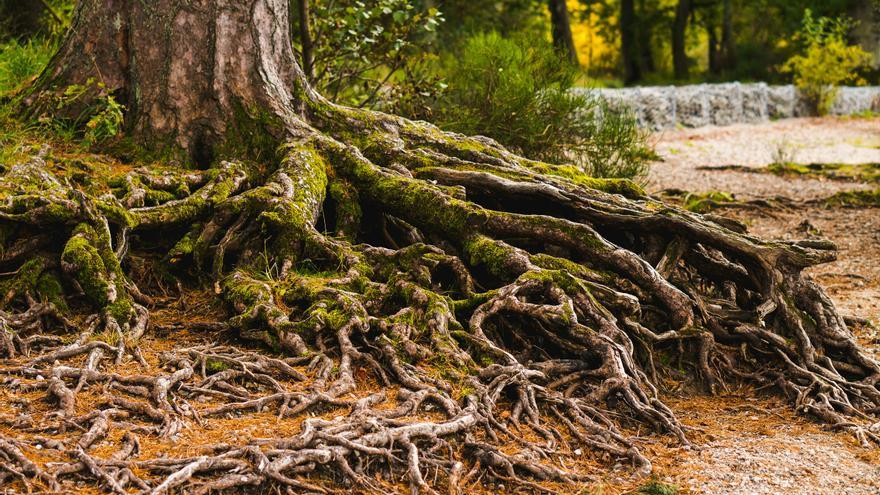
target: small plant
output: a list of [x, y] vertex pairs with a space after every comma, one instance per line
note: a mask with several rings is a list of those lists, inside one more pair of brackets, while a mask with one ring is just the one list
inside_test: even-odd
[[93, 99], [94, 103], [83, 109], [81, 115], [70, 123], [49, 117], [42, 118], [42, 122], [52, 128], [69, 127], [76, 129], [83, 125], [83, 138], [86, 144], [90, 146], [103, 144], [119, 135], [123, 129], [125, 107], [119, 103], [112, 94], [108, 92], [105, 83], [90, 79], [83, 85], [74, 85], [68, 86], [58, 100], [57, 106], [59, 110], [69, 106], [75, 106], [85, 95], [97, 95]]
[[550, 44], [532, 39], [507, 38], [494, 32], [475, 35], [466, 40], [458, 54], [445, 56], [441, 65], [444, 80], [448, 87], [431, 105], [433, 120], [443, 128], [471, 135], [486, 135], [532, 158], [555, 163], [576, 162], [586, 171], [596, 177], [637, 178], [645, 174], [648, 161], [654, 156], [647, 142], [647, 135], [637, 127], [635, 118], [628, 112], [611, 110], [603, 100], [590, 93], [571, 91], [577, 77], [577, 70], [563, 60]]
[[92, 145], [96, 145], [101, 144], [119, 135], [122, 130], [124, 122], [124, 106], [118, 103], [114, 97], [108, 94], [101, 97], [96, 108], [96, 113], [94, 113], [86, 124], [86, 129], [84, 137], [87, 144]]
[[797, 149], [792, 144], [786, 140], [783, 140], [776, 143], [772, 155], [772, 163], [779, 164], [786, 164], [795, 163], [797, 153]]
[[871, 62], [871, 55], [858, 46], [847, 44], [847, 34], [853, 26], [853, 21], [847, 18], [832, 18], [824, 17], [814, 18], [811, 11], [807, 8], [799, 36], [804, 45], [803, 53], [791, 57], [782, 67], [782, 71], [793, 74], [794, 83], [813, 109], [819, 115], [828, 115], [838, 93], [838, 86], [842, 84], [865, 84], [857, 72]]

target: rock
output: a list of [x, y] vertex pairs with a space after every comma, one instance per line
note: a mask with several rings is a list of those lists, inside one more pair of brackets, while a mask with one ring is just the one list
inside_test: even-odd
[[767, 91], [768, 99], [767, 113], [770, 118], [776, 119], [789, 118], [794, 117], [798, 98], [796, 88], [792, 85], [787, 85], [783, 86], [769, 86]]
[[751, 123], [766, 122], [769, 118], [769, 86], [765, 83], [756, 83], [754, 84], [743, 84], [740, 89], [742, 97], [742, 116], [743, 122]]
[[[773, 119], [811, 116], [813, 112], [811, 106], [799, 93], [793, 85], [770, 86], [765, 83], [742, 84], [736, 82], [720, 84], [704, 84], [674, 87], [668, 86], [594, 90], [596, 96], [605, 100], [611, 110], [618, 111], [631, 110], [641, 127], [656, 130], [670, 129], [677, 126], [698, 127], [709, 125], [723, 126], [739, 123], [757, 123]], [[880, 87], [842, 87], [830, 113], [837, 115], [849, 115], [880, 110]], [[584, 88], [575, 88], [579, 92], [592, 91]]]
[[733, 124], [743, 122], [743, 99], [740, 83], [728, 83], [726, 84], [707, 85], [707, 96], [709, 103], [712, 123], [715, 125], [724, 126]]
[[682, 86], [675, 89], [676, 116], [677, 124], [687, 127], [701, 127], [711, 124], [711, 112], [708, 98], [705, 89], [705, 85], [694, 85], [692, 86]]
[[835, 102], [831, 108], [831, 114], [836, 115], [850, 115], [880, 110], [880, 87], [844, 87], [840, 88]]

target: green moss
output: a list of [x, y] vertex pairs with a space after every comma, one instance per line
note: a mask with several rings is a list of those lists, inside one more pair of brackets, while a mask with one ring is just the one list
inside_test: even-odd
[[[129, 321], [133, 312], [133, 303], [125, 285], [125, 275], [111, 247], [107, 232], [100, 232], [86, 224], [79, 224], [65, 246], [61, 256], [62, 264], [79, 284], [88, 300], [96, 306], [105, 310], [111, 316], [121, 322]], [[115, 298], [111, 300], [111, 295], [115, 291]]]
[[679, 493], [679, 490], [677, 486], [661, 482], [656, 480], [652, 480], [643, 485], [629, 495], [675, 495]]
[[125, 322], [130, 319], [133, 311], [133, 304], [131, 299], [125, 294], [123, 294], [118, 296], [116, 300], [105, 307], [108, 314], [109, 314], [119, 322]]
[[94, 230], [87, 226], [80, 226], [64, 247], [61, 258], [63, 263], [72, 269], [74, 277], [80, 285], [88, 299], [93, 303], [101, 307], [107, 306], [109, 286], [106, 276], [107, 268], [97, 248], [90, 242], [89, 237], [94, 235]]
[[539, 253], [531, 256], [532, 262], [539, 267], [551, 270], [566, 270], [576, 277], [587, 280], [600, 281], [604, 283], [609, 283], [613, 278], [612, 274], [591, 269], [584, 265], [567, 259]]
[[202, 230], [204, 224], [197, 223], [179, 240], [169, 252], [166, 257], [166, 260], [171, 263], [176, 263], [192, 254]]
[[591, 177], [580, 168], [572, 165], [555, 165], [538, 162], [526, 161], [525, 164], [539, 173], [563, 178], [587, 188], [594, 189], [612, 194], [619, 194], [630, 199], [644, 199], [647, 195], [643, 188], [633, 181], [628, 179], [608, 179]]
[[538, 280], [552, 283], [568, 294], [583, 292], [589, 293], [588, 289], [581, 280], [567, 271], [563, 270], [544, 270], [540, 271], [533, 271], [525, 273], [521, 276], [521, 280]]
[[64, 290], [60, 281], [57, 276], [51, 273], [43, 273], [37, 281], [35, 286], [35, 290], [39, 298], [44, 301], [54, 304], [56, 308], [62, 312], [67, 312], [69, 309], [64, 298]]
[[286, 127], [281, 119], [264, 109], [258, 108], [248, 108], [236, 102], [233, 114], [227, 123], [227, 131], [216, 154], [218, 158], [240, 159], [240, 157], [248, 157], [256, 163], [276, 161], [278, 157], [278, 140], [276, 136], [285, 135]]
[[205, 370], [213, 374], [224, 371], [230, 368], [230, 365], [225, 361], [216, 359], [208, 358], [205, 362]]
[[151, 189], [146, 189], [146, 194], [145, 201], [147, 206], [153, 206], [165, 203], [173, 200], [177, 198], [176, 195], [166, 191]]
[[328, 189], [328, 194], [332, 198], [336, 205], [336, 216], [337, 230], [351, 236], [355, 236], [361, 222], [362, 212], [358, 195], [357, 190], [345, 181], [339, 180], [331, 180]]
[[880, 207], [880, 188], [873, 190], [845, 191], [839, 192], [824, 200], [825, 206], [846, 207]]
[[822, 163], [800, 164], [787, 162], [783, 163], [774, 163], [767, 166], [767, 171], [777, 175], [795, 175], [821, 177], [837, 180], [880, 182], [880, 163], [847, 164], [843, 163]]
[[471, 311], [481, 305], [490, 300], [497, 295], [498, 291], [496, 289], [476, 294], [468, 298], [454, 301], [453, 306], [455, 312]]
[[501, 242], [481, 235], [471, 237], [463, 244], [463, 249], [466, 260], [470, 265], [483, 267], [494, 276], [503, 278], [509, 274], [509, 261], [513, 254], [513, 248]]
[[695, 213], [707, 213], [723, 205], [733, 203], [737, 201], [732, 193], [717, 191], [708, 191], [710, 192], [695, 193], [691, 192], [686, 194], [683, 199], [684, 203], [684, 208]]

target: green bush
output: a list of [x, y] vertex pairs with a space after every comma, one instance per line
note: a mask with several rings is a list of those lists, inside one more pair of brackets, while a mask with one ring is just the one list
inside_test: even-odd
[[459, 53], [446, 55], [441, 62], [441, 71], [447, 87], [443, 94], [433, 98], [431, 119], [445, 129], [472, 135], [478, 134], [490, 137], [532, 158], [555, 163], [576, 162], [593, 176], [637, 178], [645, 174], [648, 161], [653, 154], [646, 143], [646, 134], [637, 128], [635, 119], [631, 114], [611, 111], [601, 99], [590, 93], [576, 93], [571, 91], [578, 75], [577, 70], [558, 56], [549, 43], [513, 38], [505, 38], [496, 33], [476, 34], [465, 41]]
[[839, 85], [848, 83], [863, 84], [863, 80], [859, 77], [858, 70], [868, 65], [871, 61], [871, 55], [858, 46], [848, 44], [846, 37], [853, 23], [847, 18], [834, 19], [823, 17], [814, 20], [811, 10], [806, 9], [800, 36], [804, 45], [803, 53], [793, 56], [782, 66], [782, 70], [793, 75], [794, 83], [818, 115], [827, 115], [837, 96]]
[[27, 83], [35, 76], [39, 74], [54, 54], [57, 48], [57, 42], [39, 38], [33, 38], [24, 42], [13, 39], [0, 45], [0, 95], [18, 90]]

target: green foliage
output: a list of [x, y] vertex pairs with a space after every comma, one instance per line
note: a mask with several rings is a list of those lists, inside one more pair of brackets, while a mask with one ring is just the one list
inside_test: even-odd
[[115, 137], [121, 133], [124, 122], [124, 106], [118, 103], [112, 95], [102, 95], [99, 100], [95, 108], [96, 112], [94, 113], [86, 124], [85, 139], [86, 143], [93, 145], [103, 143]]
[[817, 114], [826, 116], [836, 98], [839, 85], [849, 83], [864, 84], [857, 71], [871, 63], [871, 55], [858, 46], [848, 44], [846, 37], [853, 24], [851, 20], [844, 18], [833, 19], [826, 17], [814, 18], [811, 12], [808, 8], [805, 12], [800, 37], [804, 45], [803, 53], [793, 56], [782, 66], [782, 70], [793, 75], [794, 83], [810, 103]]
[[[90, 146], [103, 144], [120, 134], [123, 128], [125, 107], [117, 102], [114, 96], [107, 91], [106, 85], [93, 79], [89, 79], [85, 85], [72, 85], [66, 88], [57, 105], [59, 110], [76, 103], [86, 97], [93, 97], [92, 102], [72, 124], [75, 129], [84, 126], [84, 143]], [[61, 123], [48, 121], [49, 124], [64, 125]]]
[[421, 8], [419, 0], [378, 0], [367, 2], [356, 0], [318, 0], [312, 2], [312, 36], [314, 40], [314, 86], [323, 94], [334, 101], [357, 106], [372, 106], [381, 92], [389, 89], [390, 84], [401, 77], [401, 73], [417, 61], [421, 52], [433, 38], [438, 27], [444, 20], [437, 8]]
[[633, 178], [643, 175], [652, 153], [646, 144], [646, 135], [636, 127], [636, 121], [630, 114], [611, 111], [602, 100], [589, 93], [576, 93], [571, 91], [578, 75], [577, 70], [561, 59], [548, 43], [520, 38], [505, 38], [495, 32], [475, 35], [467, 39], [457, 55], [448, 54], [442, 59], [441, 69], [448, 88], [442, 95], [434, 97], [431, 104], [433, 121], [446, 129], [471, 135], [486, 135], [532, 158], [558, 163], [575, 161], [593, 176]]
[[33, 38], [26, 41], [21, 41], [14, 39], [8, 41], [0, 45], [0, 95], [13, 92], [20, 89], [42, 71], [57, 49], [57, 42], [51, 39]]
[[825, 206], [861, 207], [880, 207], [880, 188], [873, 190], [842, 191], [837, 193], [824, 200]]

